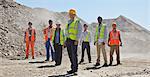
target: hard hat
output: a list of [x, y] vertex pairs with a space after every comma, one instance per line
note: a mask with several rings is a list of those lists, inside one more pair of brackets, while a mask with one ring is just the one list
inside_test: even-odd
[[76, 16], [76, 10], [74, 9], [70, 9], [69, 12], [69, 14], [75, 14]]
[[60, 26], [61, 24], [61, 22], [60, 21], [56, 21], [56, 26]]

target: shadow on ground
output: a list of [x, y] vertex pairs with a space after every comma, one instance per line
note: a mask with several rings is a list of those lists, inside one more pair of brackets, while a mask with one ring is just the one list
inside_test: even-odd
[[71, 77], [75, 76], [79, 77], [77, 75], [71, 74], [64, 74], [62, 75], [57, 75], [47, 76], [50, 77]]
[[47, 63], [44, 61], [35, 61], [33, 62], [28, 62], [32, 64], [39, 63]]
[[[115, 66], [119, 66], [116, 64], [109, 66], [97, 66], [87, 67], [83, 70], [95, 70], [99, 69], [103, 67], [108, 67]], [[122, 65], [121, 63], [120, 65]]]
[[102, 66], [94, 66], [90, 67], [87, 67], [83, 70], [94, 70], [102, 68]]
[[38, 68], [46, 68], [55, 67], [55, 65], [46, 65], [37, 67]]

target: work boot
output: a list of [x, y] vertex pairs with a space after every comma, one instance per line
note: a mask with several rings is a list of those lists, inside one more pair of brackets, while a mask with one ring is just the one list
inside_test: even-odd
[[60, 66], [60, 64], [55, 64], [55, 66]]
[[56, 61], [54, 60], [50, 61], [52, 62]]
[[33, 56], [32, 59], [35, 59]]
[[84, 62], [84, 60], [82, 60], [78, 63], [80, 64]]
[[101, 63], [96, 63], [95, 66], [99, 66], [100, 64]]
[[47, 58], [45, 61], [49, 61]]
[[110, 62], [109, 66], [112, 66], [112, 62]]
[[69, 70], [71, 71], [67, 71], [67, 74], [72, 74], [76, 72], [77, 71]]
[[108, 66], [107, 63], [103, 63], [105, 64], [101, 67], [107, 67]]
[[89, 63], [92, 63], [90, 60]]
[[121, 63], [119, 62], [117, 62], [117, 65], [121, 65]]
[[25, 59], [28, 59], [28, 57], [25, 57]]

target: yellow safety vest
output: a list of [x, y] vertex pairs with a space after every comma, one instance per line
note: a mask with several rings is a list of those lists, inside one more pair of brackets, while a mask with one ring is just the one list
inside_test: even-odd
[[[60, 30], [60, 44], [63, 45], [64, 45], [65, 37], [64, 35], [64, 31], [62, 30]], [[53, 43], [54, 45], [54, 43], [55, 31], [52, 38]]]
[[89, 42], [90, 34], [90, 32], [88, 32], [88, 34], [86, 36], [85, 40], [83, 41], [88, 42]]
[[79, 19], [75, 19], [71, 24], [67, 24], [66, 26], [66, 30], [67, 38], [70, 38], [72, 40], [77, 40], [78, 28]]
[[100, 39], [104, 39], [105, 30], [106, 26], [106, 24], [102, 24], [101, 27], [100, 34], [98, 30], [99, 28], [99, 26], [97, 24], [96, 31], [94, 42], [95, 40], [95, 42], [98, 41], [99, 37]]

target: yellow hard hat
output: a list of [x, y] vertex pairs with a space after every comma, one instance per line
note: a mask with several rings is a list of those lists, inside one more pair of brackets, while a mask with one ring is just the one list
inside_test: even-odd
[[112, 23], [113, 24], [117, 24], [114, 20]]
[[75, 14], [76, 16], [76, 10], [74, 9], [70, 9], [69, 12], [69, 14]]

